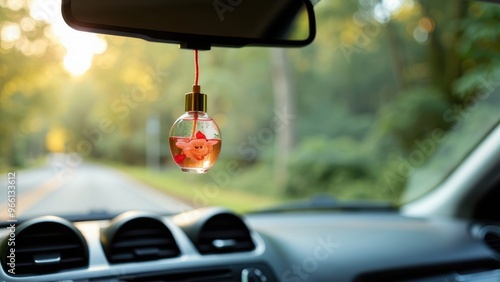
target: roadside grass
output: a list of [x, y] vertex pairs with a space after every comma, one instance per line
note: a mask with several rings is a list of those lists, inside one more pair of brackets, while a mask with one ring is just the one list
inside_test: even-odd
[[231, 188], [219, 187], [215, 180], [211, 179], [209, 175], [192, 175], [184, 174], [176, 169], [164, 169], [160, 171], [153, 171], [141, 166], [129, 166], [121, 164], [107, 162], [103, 164], [110, 166], [123, 172], [139, 181], [179, 199], [185, 203], [193, 207], [210, 206], [219, 206], [227, 208], [236, 212], [241, 213], [252, 211], [271, 206], [284, 202], [277, 197], [272, 195], [259, 193], [261, 191], [250, 191], [246, 188]]
[[38, 157], [40, 158], [32, 159], [27, 161], [23, 164], [21, 165], [13, 166], [13, 167], [6, 164], [7, 163], [0, 162], [0, 174], [6, 174], [10, 172], [16, 172], [23, 171], [27, 170], [44, 166], [47, 162], [47, 158], [45, 157]]

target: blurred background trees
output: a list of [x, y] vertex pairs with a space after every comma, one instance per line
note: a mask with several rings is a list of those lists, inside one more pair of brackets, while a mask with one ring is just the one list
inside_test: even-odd
[[[317, 193], [329, 194], [341, 198], [361, 198], [399, 200], [405, 186], [411, 185], [408, 178], [418, 167], [423, 178], [430, 179], [427, 187], [437, 184], [444, 174], [460, 161], [471, 142], [451, 140], [451, 145], [440, 150], [442, 140], [433, 140], [436, 130], [444, 133], [463, 125], [463, 113], [468, 114], [468, 121], [462, 130], [479, 139], [488, 129], [479, 130], [486, 116], [495, 124], [499, 112], [494, 103], [478, 102], [477, 94], [498, 101], [495, 80], [499, 71], [500, 7], [490, 4], [421, 0], [378, 1], [361, 0], [357, 1], [322, 1], [316, 6], [318, 33], [314, 43], [305, 48], [271, 52], [265, 48], [217, 49], [201, 53], [201, 89], [209, 95], [209, 112], [222, 128], [224, 144], [221, 160], [213, 172], [225, 171], [225, 163], [235, 161], [241, 169], [227, 189], [239, 189], [283, 197], [302, 197]], [[5, 1], [0, 1], [0, 169], [29, 166], [50, 152], [76, 153], [83, 158], [141, 166], [147, 165], [147, 145], [151, 141], [146, 124], [153, 118], [160, 122], [158, 161], [162, 170], [175, 169], [168, 152], [168, 132], [171, 125], [183, 111], [183, 94], [190, 91], [193, 80], [192, 52], [173, 46], [111, 36], [96, 36], [69, 44], [55, 27], [57, 21], [37, 17], [29, 1]], [[96, 41], [87, 66], [72, 53], [74, 44], [84, 45], [87, 40]], [[480, 103], [481, 110], [470, 114], [471, 100]], [[278, 87], [277, 80], [285, 80], [285, 89]], [[211, 176], [204, 176], [199, 181], [206, 181]]]

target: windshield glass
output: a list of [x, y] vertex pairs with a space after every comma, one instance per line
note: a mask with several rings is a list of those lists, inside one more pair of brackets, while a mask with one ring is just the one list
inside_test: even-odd
[[[184, 112], [184, 94], [191, 91], [194, 77], [193, 51], [180, 49], [173, 45], [147, 42], [143, 40], [78, 32], [67, 27], [60, 14], [60, 2], [53, 0], [14, 1], [0, 0], [0, 168], [2, 185], [15, 184], [17, 216], [114, 214], [130, 210], [142, 210], [168, 214], [205, 206], [222, 206], [241, 212], [256, 210], [295, 200], [328, 197], [339, 201], [356, 200], [387, 202], [397, 205], [420, 197], [441, 183], [500, 120], [500, 60], [499, 45], [500, 5], [459, 1], [378, 0], [320, 1], [315, 6], [318, 32], [315, 41], [305, 48], [287, 49], [250, 47], [238, 49], [215, 48], [199, 53], [201, 90], [208, 96], [208, 113], [217, 123], [222, 133], [222, 148], [215, 166], [205, 175], [184, 174], [179, 170], [169, 150], [169, 132], [172, 125]], [[0, 217], [4, 220], [11, 194], [0, 192]]]

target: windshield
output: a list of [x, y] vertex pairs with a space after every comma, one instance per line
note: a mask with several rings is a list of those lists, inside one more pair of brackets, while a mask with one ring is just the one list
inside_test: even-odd
[[218, 123], [223, 141], [219, 158], [212, 169], [205, 175], [184, 174], [179, 170], [169, 150], [169, 132], [172, 125], [184, 112], [184, 94], [191, 91], [194, 75], [193, 51], [183, 50], [173, 45], [153, 43], [135, 39], [78, 32], [67, 27], [60, 15], [60, 2], [53, 0], [14, 1], [0, 0], [0, 158], [1, 184], [16, 193], [0, 193], [1, 220], [14, 194], [17, 216], [115, 214], [130, 210], [142, 210], [169, 214], [204, 206], [220, 206], [244, 212], [317, 197], [344, 201], [355, 200], [386, 202], [398, 205], [424, 195], [442, 182], [500, 120], [499, 5], [461, 1], [373, 0], [339, 1], [321, 1], [315, 5], [318, 32], [315, 41], [305, 48], [287, 49], [250, 47], [238, 49], [215, 48], [199, 53], [201, 90], [208, 96], [208, 114]]

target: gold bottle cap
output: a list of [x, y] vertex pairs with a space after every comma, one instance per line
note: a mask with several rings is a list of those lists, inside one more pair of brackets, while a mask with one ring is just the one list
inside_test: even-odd
[[197, 111], [206, 112], [207, 108], [207, 95], [199, 92], [201, 92], [201, 87], [198, 85], [193, 85], [193, 92], [185, 94], [185, 110], [186, 112]]

